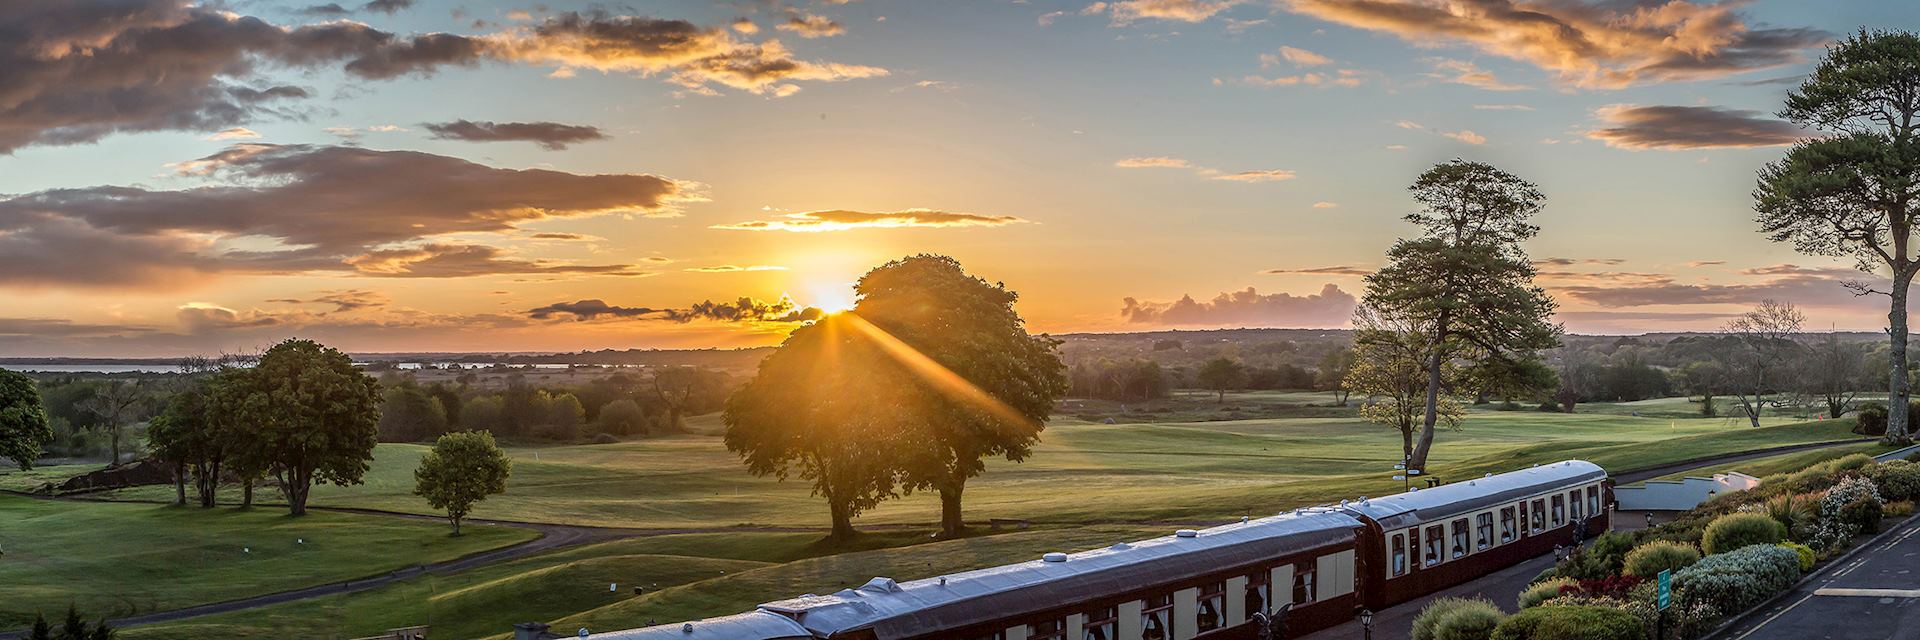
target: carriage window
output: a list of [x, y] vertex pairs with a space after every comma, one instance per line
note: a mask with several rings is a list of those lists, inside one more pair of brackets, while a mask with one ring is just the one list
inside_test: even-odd
[[1246, 592], [1244, 596], [1245, 613], [1249, 618], [1256, 613], [1266, 613], [1269, 593], [1269, 573], [1263, 570], [1248, 574]]
[[1545, 501], [1538, 499], [1532, 500], [1532, 531], [1536, 533], [1546, 530]]
[[1293, 602], [1303, 605], [1312, 602], [1316, 599], [1315, 576], [1314, 562], [1297, 562], [1295, 569], [1293, 591]]
[[1107, 607], [1085, 613], [1086, 619], [1083, 627], [1084, 631], [1082, 640], [1116, 640], [1117, 634], [1118, 611], [1117, 607]]
[[1555, 495], [1551, 497], [1552, 512], [1552, 527], [1557, 528], [1563, 526], [1566, 522], [1566, 510], [1564, 497], [1560, 495]]
[[1407, 569], [1406, 565], [1407, 555], [1405, 545], [1405, 535], [1396, 533], [1392, 538], [1390, 546], [1392, 556], [1391, 565], [1391, 576], [1398, 576], [1404, 575]]
[[1065, 621], [1060, 619], [1028, 624], [1028, 640], [1065, 640]]
[[1142, 614], [1142, 640], [1168, 640], [1171, 636], [1172, 595], [1169, 594], [1147, 598]]
[[1570, 508], [1571, 518], [1575, 521], [1579, 521], [1584, 517], [1583, 504], [1581, 498], [1580, 491], [1576, 490], [1568, 493], [1568, 500]]
[[1493, 544], [1494, 522], [1492, 513], [1483, 513], [1476, 516], [1476, 550], [1488, 550]]
[[1588, 508], [1589, 513], [1598, 516], [1602, 511], [1600, 503], [1598, 487], [1590, 486], [1586, 488]]
[[1468, 545], [1468, 519], [1462, 518], [1453, 521], [1450, 526], [1451, 534], [1450, 559], [1457, 559], [1463, 557], [1469, 552]]
[[1224, 603], [1225, 585], [1222, 581], [1200, 586], [1198, 597], [1198, 604], [1196, 616], [1196, 623], [1198, 631], [1205, 632], [1220, 628], [1224, 625]]
[[1443, 527], [1436, 525], [1426, 528], [1424, 562], [1425, 566], [1435, 566], [1442, 562], [1444, 558], [1443, 552], [1444, 536]]
[[1510, 506], [1500, 509], [1501, 544], [1512, 542], [1517, 538], [1518, 532], [1518, 526], [1515, 507]]

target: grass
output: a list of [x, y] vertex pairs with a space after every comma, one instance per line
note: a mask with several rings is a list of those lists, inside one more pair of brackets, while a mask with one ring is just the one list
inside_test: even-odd
[[11, 461], [0, 462], [0, 490], [30, 492], [49, 482], [58, 483], [72, 477], [100, 470], [105, 467], [105, 463], [84, 463], [38, 466], [30, 470], [22, 471], [12, 465]]
[[1762, 478], [1773, 474], [1797, 471], [1821, 462], [1857, 453], [1876, 455], [1896, 449], [1876, 442], [1863, 442], [1813, 450], [1789, 453], [1747, 460], [1709, 465], [1683, 472], [1660, 476], [1657, 480], [1677, 480], [1687, 476], [1709, 477], [1717, 473], [1738, 472]]
[[463, 537], [450, 537], [444, 523], [320, 512], [294, 519], [278, 509], [201, 509], [135, 504], [48, 501], [0, 494], [0, 630], [29, 625], [38, 611], [54, 619], [71, 603], [90, 616], [116, 616], [171, 609], [356, 578], [417, 564], [438, 561], [532, 539], [537, 534], [518, 528], [474, 526]]
[[[634, 599], [651, 603], [657, 593], [715, 593], [706, 603], [714, 609], [691, 617], [737, 612], [794, 589], [830, 591], [862, 583], [872, 576], [859, 573], [909, 567], [916, 562], [942, 566], [997, 564], [996, 554], [1018, 551], [1029, 555], [1071, 544], [1085, 545], [1147, 533], [1133, 529], [1096, 528], [1088, 531], [1033, 531], [929, 543], [924, 531], [865, 534], [848, 546], [825, 546], [814, 533], [745, 533], [673, 535], [622, 540], [562, 550], [451, 575], [413, 579], [378, 589], [122, 631], [127, 640], [182, 640], [218, 637], [333, 638], [366, 636], [400, 626], [429, 623], [435, 638], [479, 638], [503, 635], [515, 621], [551, 621], [606, 607], [614, 612], [592, 622], [594, 629], [644, 625], [648, 617], [626, 624], [627, 616], [679, 615], [684, 610], [625, 605]], [[634, 585], [644, 586], [648, 595], [634, 596]], [[752, 575], [742, 583], [735, 576]]]

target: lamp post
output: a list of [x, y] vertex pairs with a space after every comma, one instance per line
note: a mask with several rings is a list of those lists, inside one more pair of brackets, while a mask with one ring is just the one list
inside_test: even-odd
[[1371, 632], [1374, 614], [1370, 609], [1363, 609], [1360, 613], [1360, 618], [1363, 628], [1363, 640], [1372, 640], [1372, 636]]

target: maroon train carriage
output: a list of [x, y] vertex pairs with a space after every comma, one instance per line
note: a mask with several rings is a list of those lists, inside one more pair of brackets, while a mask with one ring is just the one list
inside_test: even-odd
[[1296, 637], [1350, 620], [1362, 607], [1378, 610], [1472, 579], [1606, 531], [1611, 493], [1605, 470], [1585, 461], [1566, 461], [1397, 495], [1300, 510], [1271, 517], [1072, 554], [1051, 553], [1038, 560], [901, 583], [879, 577], [858, 588], [767, 603], [747, 614], [588, 636], [600, 640], [718, 639], [747, 640], [829, 639], [834, 640], [1234, 640], [1257, 638], [1255, 615], [1290, 604], [1285, 637]]
[[1586, 461], [1567, 461], [1343, 505], [1368, 523], [1362, 547], [1368, 557], [1382, 560], [1366, 564], [1364, 605], [1375, 610], [1411, 600], [1553, 551], [1556, 546], [1570, 546], [1608, 530], [1611, 487], [1604, 469]]

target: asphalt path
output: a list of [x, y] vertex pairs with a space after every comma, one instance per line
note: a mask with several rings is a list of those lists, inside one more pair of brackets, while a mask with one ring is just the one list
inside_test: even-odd
[[1920, 534], [1920, 518], [1911, 519], [1853, 555], [1830, 566], [1786, 595], [1757, 611], [1747, 614], [1730, 628], [1715, 636], [1715, 640], [1883, 640], [1920, 638]]

